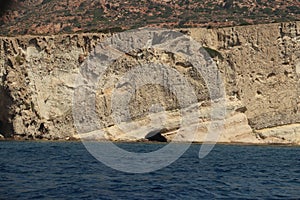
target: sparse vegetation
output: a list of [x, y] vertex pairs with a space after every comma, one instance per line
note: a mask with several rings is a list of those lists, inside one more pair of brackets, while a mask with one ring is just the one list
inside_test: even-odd
[[79, 0], [74, 2], [65, 0], [47, 0], [33, 3], [29, 0], [21, 0], [16, 4], [0, 18], [0, 35], [29, 34], [47, 34], [79, 32], [89, 32], [102, 30], [105, 31], [119, 31], [128, 29], [141, 27], [153, 24], [160, 27], [171, 28], [177, 27], [181, 28], [192, 27], [223, 27], [235, 25], [243, 25], [273, 22], [279, 22], [291, 20], [300, 20], [300, 1], [288, 1], [280, 0], [276, 1], [266, 0], [249, 1], [237, 0], [225, 0], [221, 1], [207, 0], [176, 0], [166, 3], [165, 1], [153, 0], [133, 0], [129, 1], [115, 0], [101, 2], [97, 0]]
[[15, 57], [16, 62], [18, 65], [22, 65], [23, 64], [25, 60], [22, 56], [18, 55]]
[[205, 50], [210, 56], [210, 57], [215, 58], [217, 57], [222, 60], [224, 59], [220, 52], [218, 52], [218, 51], [208, 47], [203, 47]]

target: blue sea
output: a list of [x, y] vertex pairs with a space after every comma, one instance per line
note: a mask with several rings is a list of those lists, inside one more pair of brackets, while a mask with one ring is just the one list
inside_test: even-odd
[[[183, 156], [167, 167], [150, 173], [138, 174], [121, 172], [108, 167], [97, 160], [89, 153], [81, 142], [32, 142], [2, 141], [0, 145], [0, 199], [134, 199], [255, 199], [300, 199], [300, 147], [274, 146], [250, 146], [228, 145], [216, 145], [209, 155], [202, 159], [198, 157], [201, 144], [193, 144]], [[161, 148], [165, 144], [147, 143], [117, 143], [121, 148], [136, 152], [148, 152]]]

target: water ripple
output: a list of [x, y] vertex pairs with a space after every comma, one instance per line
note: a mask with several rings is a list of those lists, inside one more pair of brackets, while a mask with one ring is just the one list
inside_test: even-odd
[[[107, 167], [99, 162], [89, 154], [80, 142], [19, 142], [5, 141], [0, 143], [0, 199], [120, 199], [198, 199], [276, 199], [298, 199], [300, 195], [300, 147], [286, 147], [270, 146], [266, 147], [254, 146], [241, 146], [217, 145], [211, 153], [203, 159], [198, 158], [199, 145], [194, 145], [178, 160], [166, 168], [147, 174], [129, 174], [120, 172]], [[117, 144], [122, 148], [137, 152], [147, 152], [162, 148], [161, 144], [122, 144]]]

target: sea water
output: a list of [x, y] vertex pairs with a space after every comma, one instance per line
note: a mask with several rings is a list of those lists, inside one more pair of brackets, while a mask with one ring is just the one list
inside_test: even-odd
[[[183, 156], [167, 167], [150, 173], [141, 174], [127, 173], [115, 170], [101, 163], [89, 153], [81, 142], [28, 142], [4, 141], [0, 144], [0, 199], [198, 199], [252, 199], [256, 198], [265, 199], [300, 199], [300, 147], [272, 146], [250, 146], [228, 145], [216, 145], [212, 151], [202, 160], [198, 156], [201, 145], [193, 144]], [[117, 143], [118, 146], [129, 151], [138, 152], [150, 152], [163, 147], [164, 144], [134, 143]]]

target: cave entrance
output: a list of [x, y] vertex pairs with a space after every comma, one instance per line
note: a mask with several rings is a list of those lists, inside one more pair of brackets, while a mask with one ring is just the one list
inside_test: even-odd
[[12, 103], [12, 99], [10, 96], [8, 91], [5, 87], [1, 86], [0, 87], [0, 134], [7, 138], [7, 137], [11, 137], [13, 134], [13, 126], [10, 120], [11, 111], [10, 111]]
[[163, 142], [167, 142], [167, 140], [163, 135], [162, 136], [160, 131], [151, 131], [153, 132], [149, 132], [145, 137], [145, 139], [150, 140], [148, 141]]

